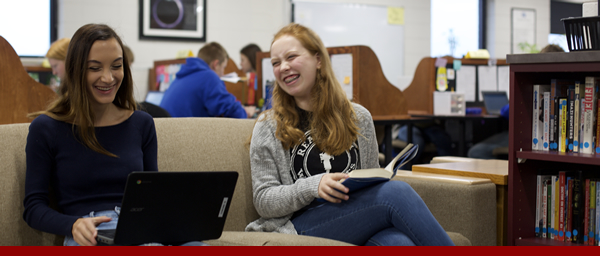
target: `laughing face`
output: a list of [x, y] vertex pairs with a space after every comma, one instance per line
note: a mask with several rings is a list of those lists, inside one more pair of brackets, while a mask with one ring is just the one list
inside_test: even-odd
[[123, 61], [123, 52], [118, 42], [114, 37], [107, 40], [98, 40], [93, 43], [88, 56], [87, 67], [87, 86], [88, 92], [92, 95], [91, 104], [98, 106], [112, 104], [119, 89], [124, 76]]
[[279, 86], [288, 94], [294, 98], [298, 106], [306, 110], [310, 105], [311, 91], [316, 79], [317, 70], [321, 65], [319, 54], [313, 54], [303, 47], [299, 40], [292, 36], [286, 35], [274, 41], [271, 47], [271, 60], [275, 77]]

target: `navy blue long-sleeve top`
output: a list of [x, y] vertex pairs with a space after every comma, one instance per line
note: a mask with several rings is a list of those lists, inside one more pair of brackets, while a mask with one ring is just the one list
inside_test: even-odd
[[[61, 235], [71, 235], [72, 226], [78, 218], [93, 211], [109, 210], [121, 205], [121, 203], [128, 174], [135, 171], [157, 171], [157, 140], [154, 122], [151, 116], [145, 112], [135, 111], [127, 120], [117, 125], [95, 128], [96, 137], [104, 148], [119, 157], [110, 157], [91, 150], [78, 141], [78, 132], [74, 133], [72, 124], [55, 120], [45, 115], [41, 115], [34, 119], [29, 128], [26, 147], [26, 165], [27, 163], [23, 219], [32, 227], [45, 232]], [[59, 212], [49, 207], [49, 188], [53, 189], [58, 204]]]

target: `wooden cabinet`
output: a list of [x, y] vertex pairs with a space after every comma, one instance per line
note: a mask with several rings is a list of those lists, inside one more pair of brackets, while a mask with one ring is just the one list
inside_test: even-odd
[[539, 169], [549, 169], [558, 171], [578, 169], [588, 172], [596, 172], [600, 175], [600, 154], [564, 153], [541, 151], [532, 151], [532, 128], [533, 84], [550, 84], [551, 79], [577, 79], [584, 81], [585, 76], [600, 76], [600, 51], [581, 52], [532, 54], [507, 55], [507, 61], [510, 66], [510, 107], [509, 130], [509, 164], [508, 197], [508, 245], [580, 245], [535, 237], [535, 228], [536, 176]]

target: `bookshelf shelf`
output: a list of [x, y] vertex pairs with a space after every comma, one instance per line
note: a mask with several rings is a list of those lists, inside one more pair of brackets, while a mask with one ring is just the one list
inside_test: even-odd
[[519, 159], [537, 160], [544, 161], [549, 161], [563, 163], [581, 164], [590, 165], [600, 165], [600, 155], [596, 154], [570, 153], [568, 153], [537, 151], [525, 151], [521, 152], [516, 152], [516, 158]]
[[600, 172], [600, 154], [566, 153], [539, 151], [532, 151], [532, 122], [533, 84], [550, 84], [550, 79], [576, 79], [584, 81], [585, 76], [600, 76], [600, 51], [507, 55], [507, 62], [510, 66], [509, 161], [508, 194], [508, 230], [507, 239], [508, 245], [515, 245], [530, 246], [534, 245], [553, 246], [561, 246], [580, 245], [535, 237], [535, 227], [536, 177], [540, 169], [560, 170], [579, 169], [587, 173], [594, 172]]

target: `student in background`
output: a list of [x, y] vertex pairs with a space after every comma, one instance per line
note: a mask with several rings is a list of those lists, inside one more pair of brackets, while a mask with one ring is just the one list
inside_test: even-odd
[[261, 50], [259, 46], [255, 44], [249, 44], [245, 46], [245, 47], [241, 49], [240, 53], [241, 63], [240, 61], [241, 70], [245, 73], [252, 73], [256, 72], [256, 53], [261, 52]]
[[[328, 238], [359, 245], [454, 245], [449, 237], [433, 216], [419, 196], [408, 184], [400, 181], [388, 181], [350, 193], [339, 181], [348, 177], [347, 171], [364, 168], [379, 168], [377, 143], [373, 121], [369, 111], [360, 105], [349, 101], [335, 77], [327, 51], [317, 34], [302, 25], [292, 23], [281, 29], [275, 36], [271, 45], [271, 61], [276, 81], [273, 93], [273, 107], [259, 115], [254, 128], [250, 144], [250, 153], [254, 204], [261, 218], [247, 225], [246, 231], [280, 232]], [[318, 202], [319, 197], [328, 202]]]
[[[432, 143], [435, 145], [438, 156], [450, 156], [454, 155], [454, 151], [452, 147], [452, 140], [450, 136], [439, 122], [440, 121], [432, 121], [430, 122], [416, 123], [412, 125], [412, 143], [419, 146], [419, 151], [413, 160], [402, 167], [405, 170], [412, 170], [412, 165], [424, 163], [423, 155], [423, 151], [425, 148], [427, 143]], [[397, 134], [397, 139], [404, 141], [408, 141], [408, 126], [406, 125], [400, 126], [395, 124], [394, 129], [398, 131], [391, 134]]]
[[57, 91], [60, 81], [64, 80], [65, 72], [65, 61], [70, 41], [70, 38], [62, 38], [52, 43], [46, 55], [46, 59], [47, 58], [52, 70], [52, 74], [56, 76], [60, 79], [59, 83], [51, 85], [51, 88], [55, 91]]
[[[509, 141], [509, 131], [502, 131], [502, 132], [495, 134], [472, 146], [468, 151], [468, 157], [472, 158], [487, 159], [492, 159], [499, 158], [493, 154], [494, 150], [498, 148], [508, 147]], [[541, 49], [540, 53], [559, 52], [564, 52], [563, 48], [555, 44], [550, 44]], [[509, 116], [509, 104], [506, 104], [501, 111], [501, 116], [507, 120], [508, 120]]]
[[220, 78], [223, 74], [229, 58], [225, 49], [219, 44], [214, 41], [203, 46], [198, 53], [197, 58], [193, 57], [187, 58], [186, 63], [182, 65], [180, 71], [176, 73], [176, 77], [165, 92], [162, 100], [160, 106], [165, 109], [174, 117], [221, 117], [246, 118], [250, 115], [235, 96], [228, 92], [224, 83]]
[[[31, 227], [41, 231], [65, 236], [64, 245], [96, 245], [97, 229], [112, 229], [116, 228], [127, 176], [133, 171], [157, 171], [157, 139], [153, 119], [149, 114], [136, 110], [133, 94], [133, 84], [127, 55], [123, 54], [123, 45], [119, 37], [110, 27], [100, 24], [86, 24], [75, 32], [67, 54], [65, 78], [57, 98], [46, 110], [30, 114], [34, 119], [29, 128], [26, 147], [26, 180], [23, 218]], [[57, 210], [49, 206], [49, 194], [54, 194], [57, 201]], [[202, 242], [193, 242], [188, 245], [202, 245]]]

